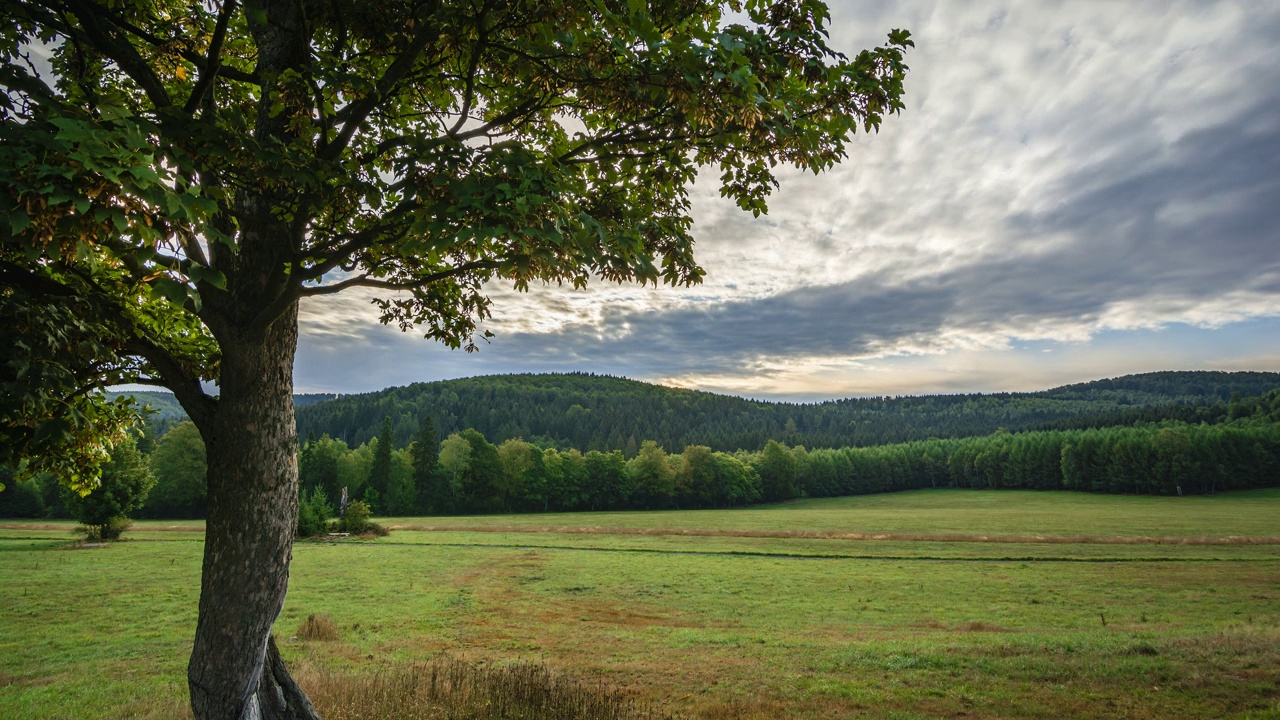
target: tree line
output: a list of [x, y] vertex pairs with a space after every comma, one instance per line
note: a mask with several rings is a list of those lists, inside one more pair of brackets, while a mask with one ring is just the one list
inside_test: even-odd
[[[621, 450], [599, 451], [545, 447], [517, 438], [493, 444], [480, 431], [468, 428], [439, 440], [428, 416], [408, 446], [395, 447], [393, 420], [385, 418], [378, 436], [354, 448], [328, 435], [306, 440], [298, 453], [301, 491], [336, 503], [345, 489], [350, 500], [360, 499], [381, 516], [726, 507], [804, 497], [829, 497], [935, 487], [1058, 490], [1110, 493], [1184, 495], [1280, 485], [1280, 390], [1258, 398], [1233, 399], [1228, 418], [1217, 424], [1167, 422], [1126, 427], [996, 433], [979, 437], [927, 440], [870, 447], [812, 448], [769, 440], [761, 450], [725, 452], [692, 443], [673, 453], [647, 439], [630, 459]], [[139, 517], [203, 517], [205, 505], [204, 447], [193, 425], [182, 422], [156, 442], [147, 438], [124, 445], [119, 465], [132, 477], [145, 470], [144, 499], [132, 508]], [[70, 493], [38, 480], [14, 483], [0, 495], [0, 516], [71, 515]]]
[[1280, 485], [1280, 424], [1239, 422], [1215, 425], [1167, 424], [1100, 429], [1006, 433], [959, 439], [938, 439], [864, 448], [806, 448], [769, 440], [761, 451], [716, 452], [706, 445], [686, 445], [680, 453], [668, 453], [657, 441], [645, 440], [634, 458], [626, 459], [622, 452], [545, 448], [514, 438], [495, 445], [474, 428], [450, 435], [431, 452], [417, 441], [407, 449], [384, 451], [382, 438], [351, 450], [342, 441], [323, 437], [305, 446], [300, 457], [301, 482], [331, 496], [345, 487], [386, 515], [726, 507], [802, 497], [830, 497], [934, 487], [1005, 488], [1166, 495], [1198, 494]]
[[417, 384], [365, 394], [344, 396], [298, 408], [298, 437], [329, 435], [355, 448], [379, 436], [384, 419], [391, 417], [394, 445], [405, 447], [417, 432], [421, 418], [428, 416], [444, 437], [471, 427], [496, 444], [519, 437], [543, 447], [574, 448], [581, 452], [621, 450], [632, 459], [646, 438], [670, 448], [704, 444], [716, 451], [761, 450], [769, 440], [815, 448], [862, 447], [929, 439], [988, 435], [1003, 427], [1011, 432], [1157, 422], [1166, 419], [1215, 422], [1222, 418], [1232, 395], [1257, 396], [1280, 385], [1280, 373], [1160, 372], [1066, 386], [1042, 392], [854, 398], [815, 403], [768, 402], [659, 386], [625, 379], [577, 373], [491, 376]]

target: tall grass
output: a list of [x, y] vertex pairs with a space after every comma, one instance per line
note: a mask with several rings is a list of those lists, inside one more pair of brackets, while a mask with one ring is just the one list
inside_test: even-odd
[[336, 624], [327, 614], [311, 614], [299, 627], [296, 633], [296, 637], [301, 640], [328, 641], [339, 641], [339, 634]]
[[663, 720], [670, 717], [639, 706], [617, 690], [604, 685], [589, 685], [557, 674], [540, 664], [520, 663], [498, 666], [480, 666], [445, 657], [426, 663], [388, 667], [373, 673], [308, 669], [300, 669], [296, 678], [326, 720]]

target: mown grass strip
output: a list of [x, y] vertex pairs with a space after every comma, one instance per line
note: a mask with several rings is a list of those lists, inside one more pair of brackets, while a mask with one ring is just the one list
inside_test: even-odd
[[865, 533], [795, 530], [723, 530], [652, 528], [548, 527], [477, 525], [468, 526], [397, 524], [388, 529], [427, 532], [470, 532], [554, 534], [672, 536], [691, 537], [732, 537], [778, 539], [821, 539], [869, 541], [960, 543], [1110, 544], [1127, 545], [1280, 545], [1280, 536], [1249, 537], [1245, 536], [1191, 537], [1107, 536], [1082, 535], [1074, 536], [1022, 535], [973, 535], [953, 533]]
[[[867, 554], [778, 552], [719, 550], [685, 550], [662, 548], [608, 548], [604, 547], [497, 543], [450, 543], [428, 542], [407, 543], [384, 540], [368, 544], [375, 546], [434, 547], [465, 549], [547, 550], [610, 553], [704, 556], [709, 557], [780, 558], [797, 559], [955, 562], [975, 562], [1122, 563], [1275, 562], [1277, 558], [1162, 557], [1121, 557], [1021, 556], [972, 557], [920, 555], [871, 555]], [[352, 541], [318, 541], [318, 544], [333, 545], [344, 544]]]

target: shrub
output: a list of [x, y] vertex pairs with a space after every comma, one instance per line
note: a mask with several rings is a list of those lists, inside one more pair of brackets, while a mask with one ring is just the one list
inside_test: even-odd
[[314, 488], [309, 492], [304, 492], [300, 499], [298, 516], [297, 537], [311, 537], [328, 532], [329, 520], [333, 513], [333, 509], [324, 492], [319, 488]]
[[365, 502], [357, 500], [349, 503], [338, 525], [340, 531], [358, 535], [372, 535], [385, 536], [389, 532], [384, 528], [371, 520], [372, 514], [370, 507]]
[[107, 541], [118, 540], [121, 536], [132, 524], [132, 520], [118, 516], [105, 519], [102, 523], [93, 525], [83, 524], [77, 527], [75, 532], [84, 536], [87, 541]]

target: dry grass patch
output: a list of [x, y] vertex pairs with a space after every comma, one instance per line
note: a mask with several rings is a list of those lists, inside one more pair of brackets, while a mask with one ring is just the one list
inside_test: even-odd
[[316, 641], [336, 641], [341, 638], [336, 624], [328, 615], [320, 614], [311, 614], [299, 627], [295, 635], [299, 640]]
[[669, 716], [638, 705], [618, 690], [604, 685], [588, 685], [557, 674], [542, 665], [523, 663], [495, 666], [474, 665], [452, 658], [439, 658], [431, 662], [384, 668], [372, 673], [308, 669], [298, 671], [297, 679], [322, 715], [329, 720], [583, 720], [668, 720]]

